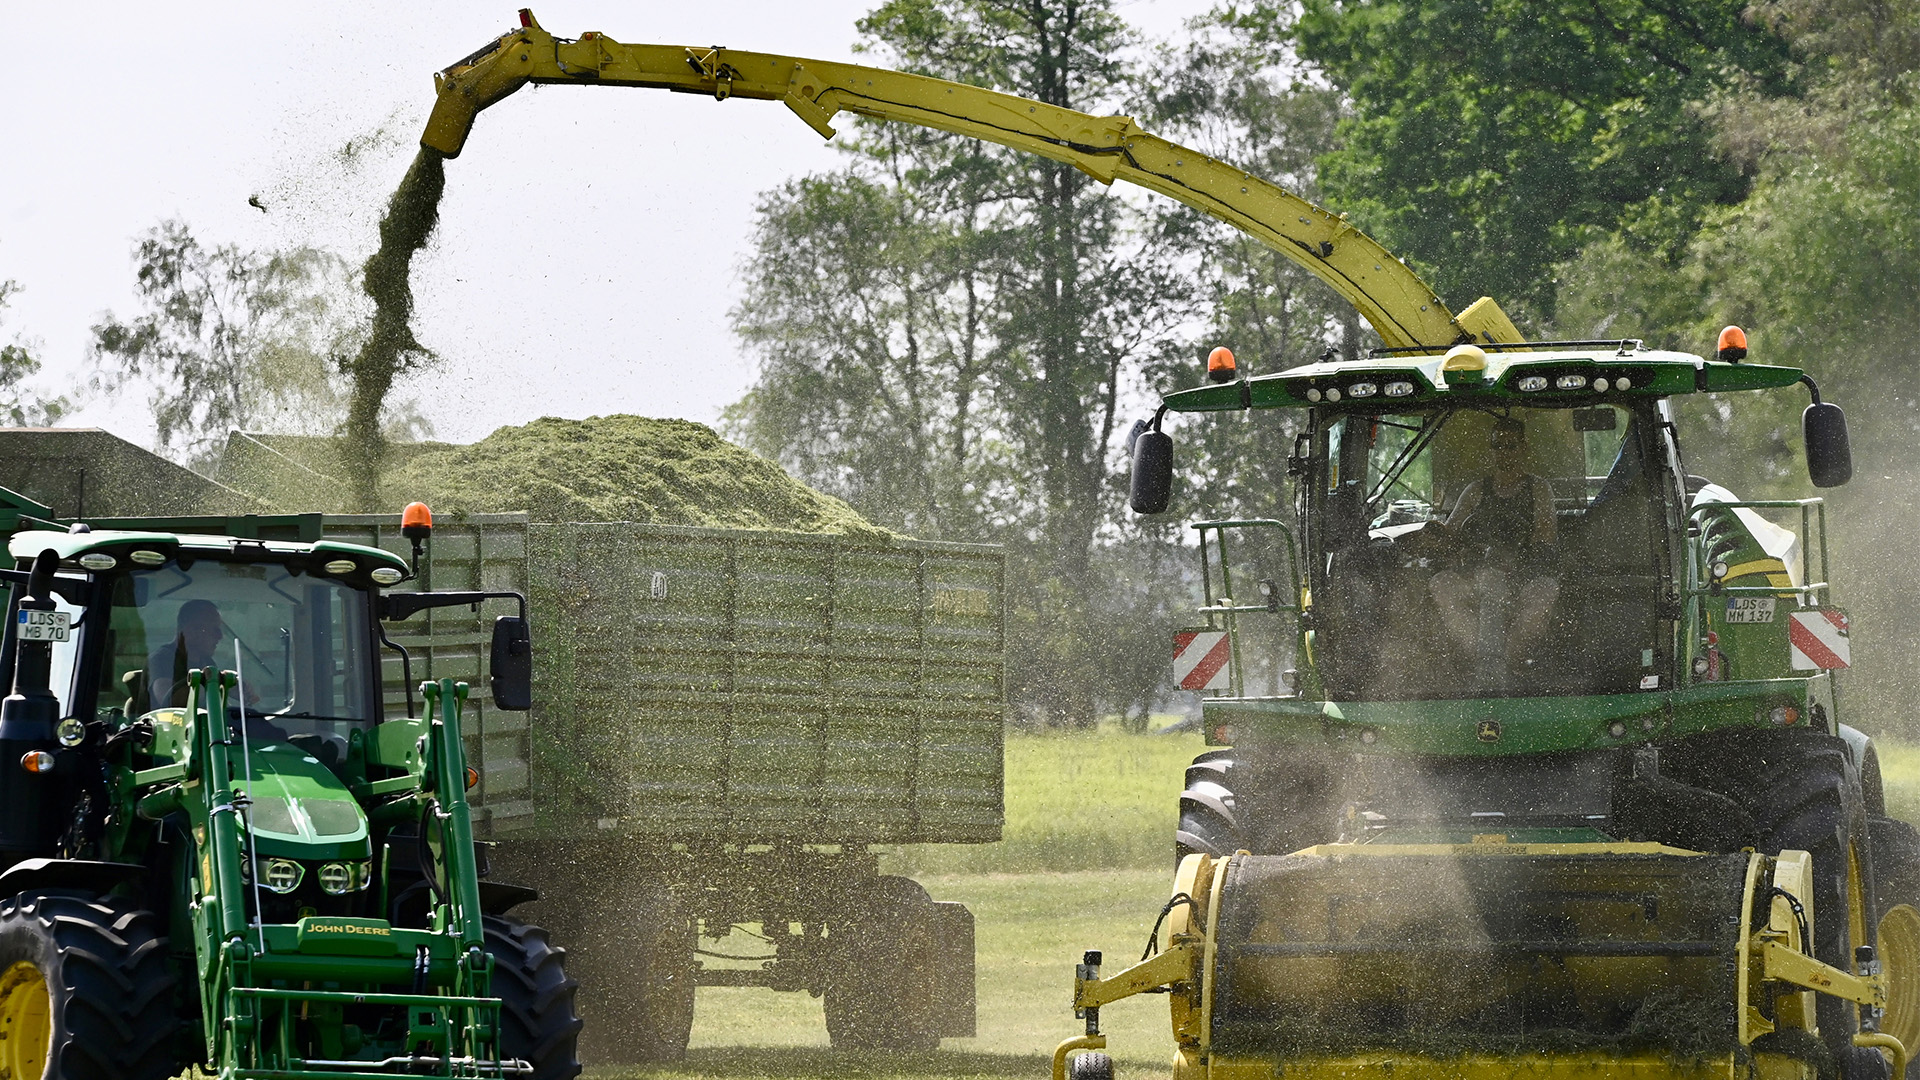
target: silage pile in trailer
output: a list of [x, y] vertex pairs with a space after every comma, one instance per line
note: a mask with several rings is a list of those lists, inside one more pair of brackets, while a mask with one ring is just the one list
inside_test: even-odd
[[720, 438], [709, 427], [689, 421], [614, 415], [583, 420], [544, 418], [523, 426], [503, 427], [472, 445], [425, 444], [393, 447], [382, 483], [385, 504], [397, 507], [416, 498], [428, 502], [438, 515], [525, 511], [537, 522], [642, 522], [655, 524], [860, 534], [879, 539], [892, 534], [868, 522], [844, 502], [800, 484], [773, 463]]

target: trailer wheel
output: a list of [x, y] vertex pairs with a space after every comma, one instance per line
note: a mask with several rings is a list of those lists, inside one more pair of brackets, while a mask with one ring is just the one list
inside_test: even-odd
[[1186, 770], [1185, 787], [1180, 797], [1178, 825], [1175, 837], [1175, 865], [1190, 854], [1199, 853], [1215, 856], [1229, 854], [1246, 846], [1238, 823], [1237, 800], [1231, 785], [1234, 762], [1233, 749], [1221, 749], [1201, 753]]
[[532, 1080], [570, 1080], [581, 1072], [576, 1045], [582, 1023], [573, 1010], [577, 983], [567, 975], [564, 964], [565, 950], [552, 946], [545, 929], [505, 916], [488, 916], [483, 919], [485, 946], [495, 960], [492, 989], [502, 1001], [500, 1050], [503, 1056], [525, 1060], [533, 1066]]
[[837, 1049], [873, 1049], [929, 1051], [939, 1048], [937, 985], [938, 958], [934, 903], [921, 885], [905, 877], [880, 876], [845, 901], [848, 909], [837, 923], [829, 923], [830, 950], [823, 1002], [830, 1042]]
[[13, 1077], [55, 1080], [164, 1080], [177, 1072], [172, 1043], [178, 1022], [174, 1009], [174, 980], [168, 966], [166, 940], [158, 917], [115, 900], [76, 894], [27, 892], [0, 902], [0, 1067]]

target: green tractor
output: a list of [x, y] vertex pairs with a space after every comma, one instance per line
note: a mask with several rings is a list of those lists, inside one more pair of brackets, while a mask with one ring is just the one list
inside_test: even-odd
[[[519, 612], [494, 621], [490, 673], [496, 707], [530, 707], [531, 648], [523, 598], [512, 592], [385, 592], [413, 577], [406, 559], [375, 548], [333, 542], [293, 543], [156, 531], [44, 527], [13, 533], [12, 608], [0, 663], [13, 692], [0, 707], [0, 1074], [17, 1078], [159, 1080], [196, 1064], [223, 1078], [340, 1078], [400, 1075], [561, 1078], [576, 1075], [573, 984], [544, 932], [506, 914], [534, 890], [485, 880], [484, 856], [472, 839], [460, 714], [469, 687], [449, 679], [420, 683], [417, 713], [406, 654], [389, 643], [382, 624], [434, 607], [518, 600]], [[383, 649], [407, 674], [406, 710], [395, 716], [382, 691]], [[408, 521], [417, 549], [431, 519]]]
[[1799, 368], [1747, 363], [1744, 335], [1729, 327], [1713, 359], [1614, 340], [1394, 349], [1243, 379], [1216, 355], [1213, 384], [1172, 393], [1133, 434], [1132, 508], [1160, 514], [1169, 504], [1173, 450], [1166, 414], [1287, 410], [1299, 427], [1289, 464], [1293, 518], [1197, 522], [1204, 606], [1174, 641], [1179, 685], [1200, 692], [1208, 750], [1189, 767], [1175, 842], [1180, 874], [1168, 915], [1177, 949], [1103, 983], [1090, 961], [1075, 992], [1090, 1034], [1062, 1049], [1097, 1047], [1096, 1006], [1156, 984], [1175, 990], [1176, 1078], [1206, 1075], [1407, 1076], [1506, 1075], [1523, 1060], [1535, 1075], [1884, 1076], [1920, 1043], [1920, 843], [1912, 826], [1888, 816], [1874, 743], [1843, 721], [1835, 683], [1849, 660], [1848, 620], [1830, 593], [1821, 499], [1747, 501], [1687, 471], [1669, 400], [1683, 394], [1810, 389], [1803, 425], [1810, 477], [1819, 488], [1846, 483], [1852, 469], [1844, 416]]

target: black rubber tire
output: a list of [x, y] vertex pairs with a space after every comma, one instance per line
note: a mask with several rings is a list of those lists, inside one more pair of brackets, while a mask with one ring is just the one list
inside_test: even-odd
[[1895, 818], [1869, 817], [1875, 895], [1874, 916], [1876, 922], [1890, 908], [1898, 904], [1907, 904], [1920, 909], [1920, 832], [1910, 823]]
[[829, 925], [828, 977], [823, 988], [825, 1021], [834, 1049], [928, 1052], [938, 1048], [940, 1040], [937, 1013], [938, 955], [934, 904], [923, 887], [909, 878], [882, 875], [844, 902], [845, 916]]
[[1174, 844], [1176, 865], [1190, 854], [1198, 853], [1216, 856], [1230, 854], [1247, 846], [1239, 824], [1238, 803], [1232, 785], [1235, 760], [1232, 748], [1203, 752], [1186, 768], [1185, 787], [1179, 799], [1179, 815]]
[[501, 1054], [526, 1061], [533, 1066], [532, 1080], [570, 1080], [581, 1072], [576, 1046], [583, 1022], [575, 1015], [574, 1002], [577, 983], [565, 972], [565, 950], [552, 945], [545, 930], [507, 916], [486, 916], [483, 920], [486, 950], [494, 957], [493, 993], [502, 1000]]
[[[1723, 793], [1738, 802], [1754, 819], [1758, 851], [1805, 850], [1813, 857], [1815, 956], [1822, 961], [1851, 971], [1852, 951], [1844, 893], [1849, 847], [1868, 861], [1868, 828], [1859, 776], [1850, 763], [1850, 751], [1843, 739], [1813, 732], [1745, 732], [1697, 741], [1686, 756], [1688, 774], [1677, 778]], [[1859, 1029], [1854, 1005], [1826, 995], [1817, 998], [1817, 1021], [1845, 1080], [1876, 1080], [1887, 1073], [1878, 1051], [1861, 1052], [1850, 1044], [1851, 1033]]]
[[1067, 1073], [1068, 1080], [1114, 1080], [1114, 1062], [1108, 1054], [1100, 1052], [1085, 1052], [1070, 1058], [1068, 1062]]
[[50, 1002], [51, 1039], [44, 1077], [48, 1080], [166, 1080], [179, 1070], [173, 1042], [181, 1020], [175, 1010], [176, 985], [167, 956], [167, 941], [159, 917], [116, 900], [76, 893], [25, 892], [0, 902], [0, 974], [23, 962], [35, 966], [46, 981]]

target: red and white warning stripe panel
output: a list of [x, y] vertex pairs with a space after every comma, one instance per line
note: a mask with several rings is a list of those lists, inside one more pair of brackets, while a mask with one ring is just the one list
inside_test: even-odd
[[1789, 613], [1789, 631], [1791, 666], [1793, 670], [1822, 670], [1843, 669], [1850, 666], [1849, 618], [1846, 614], [1836, 609], [1820, 609], [1812, 611]]
[[1173, 674], [1177, 686], [1184, 690], [1222, 691], [1229, 689], [1231, 646], [1226, 631], [1202, 629], [1178, 630], [1174, 636]]

